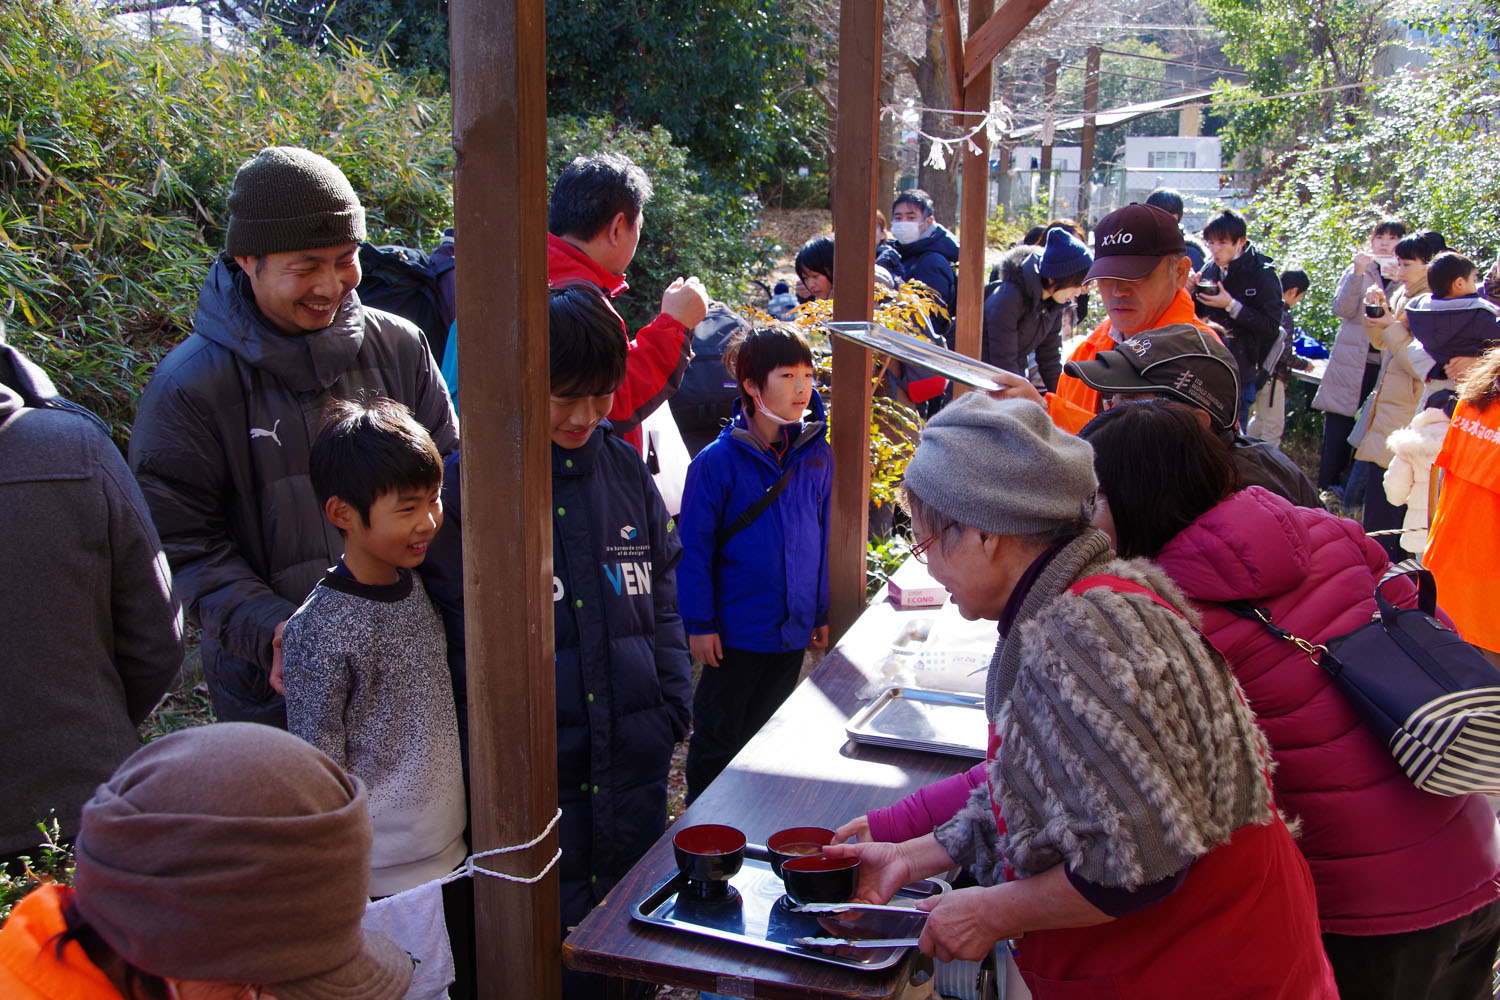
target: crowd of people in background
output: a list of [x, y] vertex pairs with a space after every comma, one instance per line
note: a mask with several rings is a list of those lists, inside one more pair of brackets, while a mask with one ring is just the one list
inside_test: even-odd
[[[1486, 592], [1500, 548], [1500, 261], [1486, 271], [1431, 231], [1380, 220], [1329, 297], [1340, 326], [1311, 405], [1325, 414], [1315, 482], [1281, 448], [1290, 379], [1306, 370], [1294, 313], [1313, 289], [1306, 270], [1277, 267], [1239, 212], [1221, 209], [1187, 235], [1181, 196], [1165, 189], [1085, 227], [1059, 218], [1005, 252], [985, 292], [981, 354], [1001, 389], [966, 395], [924, 368], [895, 369], [892, 390], [928, 418], [903, 486], [912, 551], [967, 617], [995, 620], [1000, 637], [987, 678], [988, 756], [965, 774], [849, 820], [828, 852], [862, 858], [861, 897], [882, 901], [905, 882], [964, 863], [979, 884], [933, 901], [921, 947], [940, 958], [979, 958], [1007, 938], [1036, 997], [1108, 983], [1128, 994], [1399, 998], [1485, 996], [1500, 945], [1500, 827], [1483, 796], [1436, 796], [1412, 786], [1324, 672], [1227, 608], [1246, 600], [1316, 644], [1367, 621], [1391, 564], [1416, 555], [1435, 574], [1445, 616], [1500, 668], [1500, 628]], [[0, 613], [15, 656], [41, 668], [15, 676], [3, 718], [17, 752], [0, 856], [9, 864], [35, 847], [35, 822], [55, 813], [78, 856], [77, 886], [38, 889], [0, 932], [0, 993], [47, 999], [64, 980], [103, 996], [402, 995], [412, 974], [400, 945], [358, 928], [365, 905], [440, 886], [457, 998], [473, 991], [472, 891], [452, 874], [467, 858], [469, 748], [459, 425], [447, 381], [417, 326], [359, 300], [365, 208], [337, 165], [301, 147], [267, 147], [233, 178], [225, 250], [207, 270], [191, 335], [161, 360], [142, 396], [125, 463], [94, 418], [60, 398], [44, 371], [0, 343], [0, 509], [22, 586]], [[687, 738], [687, 802], [695, 801], [791, 694], [809, 651], [829, 645], [828, 546], [833, 463], [813, 349], [799, 327], [763, 315], [723, 327], [700, 279], [682, 275], [662, 292], [659, 314], [632, 336], [614, 305], [639, 243], [652, 184], [625, 156], [580, 156], [557, 179], [548, 210], [552, 550], [562, 936], [584, 919], [664, 832], [672, 747]], [[926, 285], [937, 308], [923, 335], [951, 348], [959, 245], [924, 191], [906, 189], [875, 222], [874, 285]], [[666, 501], [654, 427], [692, 362], [695, 327], [721, 328], [730, 413]], [[195, 624], [217, 724], [136, 750], [135, 729], [174, 681], [184, 654], [184, 609]], [[779, 285], [767, 308], [781, 319], [834, 294], [834, 236], [818, 235], [796, 254], [797, 291]], [[316, 892], [287, 887], [289, 860], [269, 854], [261, 823], [318, 875]], [[563, 969], [565, 997], [603, 996], [603, 980]], [[1388, 596], [1410, 607], [1417, 588], [1401, 580]]]

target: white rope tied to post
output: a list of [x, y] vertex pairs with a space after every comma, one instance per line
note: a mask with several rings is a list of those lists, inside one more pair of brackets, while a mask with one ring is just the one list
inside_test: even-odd
[[461, 866], [440, 880], [440, 884], [446, 884], [455, 880], [480, 874], [522, 884], [534, 884], [542, 880], [560, 859], [562, 852], [560, 847], [542, 869], [535, 876], [525, 877], [507, 874], [478, 866], [476, 862], [484, 858], [523, 851], [534, 847], [540, 843], [554, 830], [562, 815], [559, 807], [545, 828], [536, 837], [522, 844], [501, 847], [469, 855]]

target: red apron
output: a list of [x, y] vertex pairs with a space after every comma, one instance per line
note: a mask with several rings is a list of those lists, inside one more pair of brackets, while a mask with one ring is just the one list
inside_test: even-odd
[[[1108, 923], [1086, 928], [1030, 932], [1015, 943], [1016, 963], [1036, 1000], [1106, 1000], [1112, 998], [1250, 1000], [1337, 1000], [1337, 989], [1323, 950], [1310, 871], [1278, 813], [1270, 824], [1242, 826], [1226, 843], [1194, 861], [1178, 889], [1161, 901]], [[1101, 574], [1078, 581], [1069, 589], [1078, 594], [1093, 586], [1144, 594], [1177, 613], [1158, 596], [1132, 582]], [[994, 786], [990, 789], [995, 824], [1002, 837], [1007, 829]], [[1002, 740], [991, 723], [987, 757], [994, 761]], [[1006, 865], [1006, 879], [1014, 879], [1016, 873]]]

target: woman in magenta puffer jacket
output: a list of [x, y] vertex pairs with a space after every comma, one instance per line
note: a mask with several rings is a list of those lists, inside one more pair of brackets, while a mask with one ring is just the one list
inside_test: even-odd
[[[1417, 790], [1324, 671], [1293, 644], [1228, 611], [1221, 602], [1249, 600], [1292, 634], [1318, 643], [1368, 623], [1374, 610], [1373, 590], [1388, 566], [1385, 552], [1354, 523], [1315, 509], [1299, 508], [1257, 486], [1237, 492], [1232, 458], [1188, 408], [1154, 400], [1117, 407], [1094, 420], [1082, 433], [1094, 446], [1102, 500], [1107, 502], [1119, 554], [1153, 558], [1202, 614], [1202, 632], [1229, 662], [1272, 746], [1276, 803], [1289, 820], [1300, 824], [1298, 843], [1313, 873], [1325, 943], [1342, 996], [1366, 998], [1487, 997], [1500, 938], [1500, 829], [1484, 796], [1442, 797]], [[1414, 603], [1415, 587], [1405, 578], [1387, 583], [1386, 594], [1404, 607]]]

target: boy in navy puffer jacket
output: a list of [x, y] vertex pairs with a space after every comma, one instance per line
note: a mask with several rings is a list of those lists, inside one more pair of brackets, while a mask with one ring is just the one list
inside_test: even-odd
[[814, 385], [811, 351], [796, 328], [778, 324], [752, 330], [726, 350], [726, 366], [742, 390], [731, 422], [688, 468], [681, 518], [683, 555], [679, 570], [682, 615], [694, 658], [704, 666], [692, 707], [695, 723], [686, 765], [688, 801], [694, 800], [773, 714], [797, 683], [805, 649], [826, 646], [828, 600], [827, 531], [832, 477], [832, 452], [826, 440], [822, 401]]
[[[551, 336], [551, 428], [557, 757], [562, 931], [576, 925], [646, 852], [666, 827], [667, 778], [675, 743], [686, 735], [690, 719], [691, 672], [681, 620], [677, 613], [674, 569], [682, 548], [646, 465], [605, 419], [625, 373], [627, 353], [618, 318], [596, 286], [579, 281], [553, 290], [548, 311]], [[432, 543], [422, 575], [447, 627], [450, 671], [461, 701], [466, 687], [459, 453], [446, 462], [444, 499], [449, 522]], [[563, 1000], [582, 1000], [605, 995], [602, 977], [563, 969]]]

